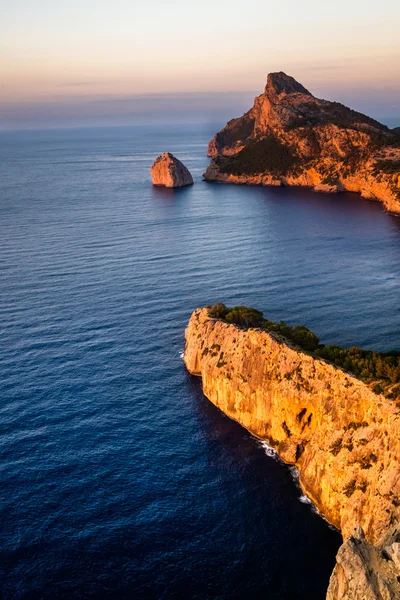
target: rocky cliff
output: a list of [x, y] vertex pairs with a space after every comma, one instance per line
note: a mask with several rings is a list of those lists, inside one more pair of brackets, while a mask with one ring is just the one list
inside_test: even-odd
[[382, 202], [388, 211], [400, 214], [400, 139], [399, 134], [376, 121], [339, 103], [318, 99], [294, 79], [281, 72], [269, 74], [264, 93], [255, 98], [254, 106], [241, 117], [231, 120], [209, 143], [208, 154], [212, 159], [204, 175], [206, 180], [213, 181], [267, 185], [285, 185], [306, 186], [325, 192], [347, 191], [358, 192], [364, 197]]
[[339, 549], [336, 559], [336, 565], [330, 579], [326, 600], [397, 600], [400, 596], [400, 586], [399, 581], [400, 575], [400, 536], [396, 528], [388, 537], [384, 543], [377, 547], [367, 541], [361, 528], [357, 526], [352, 535], [348, 537]]
[[[204, 394], [226, 414], [275, 448], [283, 460], [298, 467], [301, 486], [326, 519], [341, 530], [346, 541], [339, 552], [337, 565], [332, 578], [328, 599], [400, 598], [399, 544], [400, 540], [400, 406], [382, 395], [374, 393], [365, 383], [322, 359], [315, 358], [278, 335], [259, 329], [243, 329], [210, 316], [208, 308], [194, 311], [185, 333], [186, 344], [184, 358], [189, 373], [201, 376]], [[354, 535], [354, 527], [361, 528], [365, 534]]]
[[150, 169], [153, 185], [169, 187], [171, 188], [180, 187], [193, 184], [193, 179], [188, 169], [184, 166], [182, 162], [175, 157], [170, 152], [165, 152], [157, 158]]

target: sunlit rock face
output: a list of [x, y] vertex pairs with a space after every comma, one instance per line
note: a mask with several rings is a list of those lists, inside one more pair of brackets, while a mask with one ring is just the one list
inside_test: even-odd
[[155, 160], [150, 170], [153, 185], [162, 186], [172, 188], [185, 186], [193, 184], [193, 179], [188, 169], [175, 157], [170, 152], [165, 152]]
[[[400, 574], [400, 524], [400, 408], [392, 401], [372, 391], [366, 384], [332, 364], [308, 354], [279, 336], [260, 329], [242, 329], [232, 324], [210, 317], [208, 308], [193, 312], [185, 333], [185, 365], [191, 374], [201, 376], [204, 394], [220, 409], [255, 435], [269, 443], [284, 461], [298, 467], [301, 486], [325, 518], [342, 531], [345, 541], [354, 536], [354, 527], [363, 527], [362, 544], [348, 542], [338, 554], [338, 565], [332, 577], [329, 599], [400, 598]], [[361, 566], [367, 574], [375, 569], [383, 581], [388, 578], [388, 595], [356, 595], [357, 584], [351, 572], [358, 569], [362, 579]], [[389, 559], [377, 560], [386, 546]], [[388, 542], [389, 531], [395, 536]], [[371, 590], [380, 589], [374, 583]]]
[[208, 154], [212, 159], [204, 175], [207, 180], [212, 181], [266, 185], [298, 185], [311, 187], [319, 191], [331, 192], [344, 191], [359, 192], [362, 196], [382, 202], [387, 210], [400, 214], [400, 136], [398, 131], [390, 129], [371, 118], [350, 109], [339, 103], [316, 98], [297, 81], [283, 73], [270, 73], [263, 94], [255, 98], [254, 105], [245, 115], [230, 121], [209, 143]]

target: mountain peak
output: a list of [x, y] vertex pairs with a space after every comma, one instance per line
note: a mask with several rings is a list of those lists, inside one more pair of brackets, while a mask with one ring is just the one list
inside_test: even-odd
[[241, 117], [232, 120], [209, 142], [208, 155], [213, 158], [205, 174], [206, 180], [267, 185], [280, 185], [309, 186], [324, 192], [343, 191], [360, 192], [364, 197], [382, 201], [389, 212], [400, 214], [400, 140], [397, 134], [378, 122], [339, 103], [317, 98], [293, 78], [282, 72], [269, 73], [264, 93], [255, 98], [253, 107]]
[[281, 71], [279, 72], [270, 73], [267, 78], [267, 83], [265, 89], [265, 93], [272, 92], [278, 95], [282, 93], [288, 94], [297, 93], [306, 94], [304, 95], [312, 96], [312, 94], [303, 86], [292, 77]]

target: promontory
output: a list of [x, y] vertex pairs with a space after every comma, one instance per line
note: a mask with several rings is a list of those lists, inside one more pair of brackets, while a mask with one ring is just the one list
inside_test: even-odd
[[323, 516], [342, 532], [344, 541], [337, 555], [337, 563], [331, 577], [327, 600], [392, 600], [400, 598], [400, 351], [381, 353], [356, 348], [346, 349], [335, 346], [322, 346], [315, 335], [304, 327], [294, 327], [269, 321], [258, 311], [241, 307], [230, 309], [220, 304], [193, 311], [185, 335], [184, 362], [190, 373], [201, 377], [204, 394], [227, 415], [237, 421], [257, 437], [268, 442], [285, 462], [297, 466], [301, 486]]
[[212, 159], [204, 175], [206, 180], [211, 181], [279, 186], [283, 185], [306, 186], [325, 192], [347, 191], [360, 193], [364, 197], [382, 202], [387, 210], [394, 213], [400, 213], [400, 136], [398, 130], [392, 130], [373, 119], [338, 103], [316, 98], [296, 80], [282, 72], [269, 73], [264, 93], [255, 98], [254, 106], [241, 117], [233, 119], [212, 139], [208, 146], [208, 154]]
[[175, 157], [170, 152], [165, 152], [157, 158], [150, 169], [153, 185], [159, 186], [163, 186], [171, 188], [181, 187], [193, 184], [193, 179], [191, 174], [182, 162]]

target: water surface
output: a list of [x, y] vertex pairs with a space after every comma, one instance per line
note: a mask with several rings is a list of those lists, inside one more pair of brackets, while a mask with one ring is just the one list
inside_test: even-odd
[[[0, 372], [0, 567], [3, 598], [70, 598], [323, 599], [341, 537], [303, 503], [288, 469], [267, 455], [258, 442], [203, 398], [199, 381], [187, 374], [182, 363], [183, 331], [193, 309], [215, 301], [256, 306], [272, 319], [307, 325], [326, 342], [380, 349], [399, 348], [400, 220], [383, 212], [381, 206], [348, 194], [329, 196], [306, 191], [208, 184], [200, 179], [207, 162], [205, 146], [216, 126], [0, 133]], [[167, 149], [177, 155], [192, 170], [196, 185], [176, 191], [152, 188], [147, 170], [156, 156]]]

